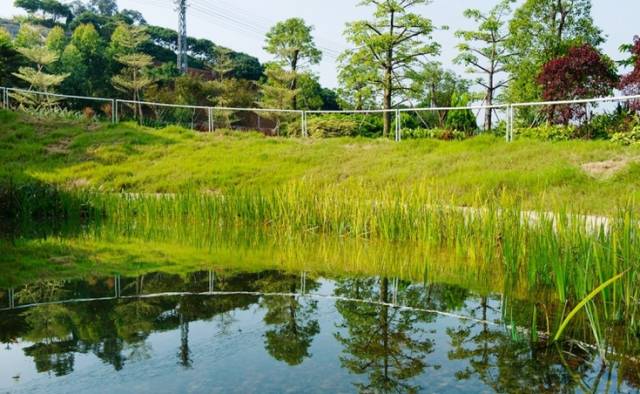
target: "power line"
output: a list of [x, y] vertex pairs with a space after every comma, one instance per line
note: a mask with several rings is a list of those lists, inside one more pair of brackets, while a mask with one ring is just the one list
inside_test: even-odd
[[[271, 27], [268, 24], [272, 23], [267, 19], [262, 17], [255, 17], [256, 20], [261, 20], [261, 24], [254, 23], [254, 16], [245, 14], [243, 10], [238, 9], [238, 11], [214, 6], [200, 0], [191, 0], [189, 6], [195, 13], [206, 16], [205, 21], [210, 22], [213, 18], [218, 25], [226, 30], [247, 34], [263, 39]], [[336, 60], [341, 52], [325, 45], [319, 44], [318, 46], [329, 59]], [[165, 1], [161, 0], [140, 0], [141, 3], [146, 3], [155, 6], [165, 8]]]

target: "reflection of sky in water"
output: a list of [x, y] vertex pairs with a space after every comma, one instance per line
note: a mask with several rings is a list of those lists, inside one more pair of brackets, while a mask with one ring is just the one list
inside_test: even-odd
[[[349, 342], [355, 348], [349, 348], [340, 338], [351, 340], [357, 335], [366, 342], [369, 338], [384, 338], [378, 329], [381, 325], [389, 329], [390, 348], [396, 345], [400, 348], [390, 358], [407, 356], [423, 358], [425, 365], [414, 375], [398, 379], [402, 384], [400, 391], [413, 387], [428, 392], [493, 392], [492, 383], [500, 391], [512, 389], [531, 390], [535, 384], [548, 380], [560, 387], [563, 378], [572, 389], [578, 389], [560, 363], [551, 356], [555, 365], [545, 364], [545, 356], [537, 357], [530, 347], [511, 341], [509, 333], [501, 326], [461, 320], [454, 317], [399, 310], [370, 304], [311, 297], [299, 297], [296, 309], [299, 331], [310, 321], [317, 321], [320, 331], [312, 333], [308, 351], [300, 363], [291, 365], [277, 359], [267, 348], [266, 332], [274, 329], [274, 322], [267, 322], [270, 308], [282, 307], [286, 317], [292, 298], [279, 296], [198, 296], [190, 300], [200, 315], [188, 324], [189, 367], [181, 365], [180, 348], [185, 331], [175, 325], [163, 327], [158, 322], [143, 341], [126, 343], [121, 351], [126, 359], [121, 370], [99, 359], [93, 346], [105, 346], [104, 337], [79, 353], [77, 348], [65, 353], [73, 357], [73, 371], [64, 376], [55, 376], [54, 372], [37, 373], [33, 356], [24, 351], [35, 344], [20, 341], [0, 347], [0, 392], [68, 393], [73, 392], [109, 393], [116, 392], [228, 392], [251, 393], [310, 392], [354, 392], [358, 384], [369, 385], [376, 367], [358, 372], [344, 363], [349, 358], [367, 366], [370, 357], [379, 361], [385, 357], [359, 348], [364, 354], [353, 352], [359, 342]], [[447, 311], [481, 318], [484, 310], [488, 321], [500, 321], [500, 299], [488, 299], [485, 309], [480, 299], [468, 294], [453, 302], [432, 300]], [[353, 291], [352, 286], [365, 286], [364, 298], [375, 300], [381, 289], [377, 280], [354, 282], [315, 279], [310, 293], [329, 296]], [[390, 279], [388, 299], [396, 298], [400, 304], [416, 304], [420, 297], [407, 300], [413, 294], [426, 295], [427, 287], [417, 285], [400, 284], [397, 297], [393, 294], [396, 285]], [[136, 303], [136, 299], [87, 303], [84, 307], [97, 311], [114, 311], [116, 305]], [[596, 376], [590, 363], [582, 362], [578, 370], [587, 384], [592, 384]], [[459, 289], [445, 287], [428, 294], [436, 298], [455, 297]], [[217, 299], [235, 305], [225, 314], [205, 302]], [[95, 286], [101, 290], [84, 290], [94, 296], [108, 296], [111, 291], [103, 280]], [[275, 276], [272, 286], [281, 280], [288, 285], [300, 286], [299, 276]], [[173, 308], [188, 298], [162, 297], [155, 300]], [[177, 312], [165, 309], [155, 319], [170, 318]], [[483, 359], [487, 364], [486, 375], [481, 376], [477, 363]], [[427, 349], [421, 353], [402, 352], [408, 345], [421, 349]], [[16, 316], [16, 311], [0, 313], [0, 319]], [[456, 346], [454, 336], [462, 334], [463, 346]], [[82, 295], [81, 286], [77, 287], [66, 294]], [[616, 371], [604, 378], [616, 383]], [[365, 328], [356, 335], [353, 328]], [[464, 375], [465, 370], [475, 367], [474, 371]], [[80, 304], [67, 304], [71, 310]]]

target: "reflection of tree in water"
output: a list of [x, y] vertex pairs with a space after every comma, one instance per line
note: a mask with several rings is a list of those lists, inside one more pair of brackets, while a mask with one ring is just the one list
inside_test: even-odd
[[40, 372], [52, 371], [58, 376], [65, 375], [73, 371], [75, 358], [73, 352], [76, 348], [77, 336], [73, 329], [73, 313], [63, 306], [57, 305], [45, 305], [30, 309], [23, 315], [30, 329], [24, 339], [30, 342], [34, 342], [34, 345], [24, 349], [25, 354], [34, 358], [36, 369]]
[[[571, 392], [580, 388], [576, 379], [588, 373], [590, 355], [577, 348], [572, 349], [562, 356], [555, 347], [535, 349], [529, 342], [515, 340], [509, 333], [498, 329], [491, 329], [487, 323], [464, 322], [460, 327], [447, 329], [453, 350], [447, 355], [450, 360], [467, 360], [468, 366], [455, 374], [458, 380], [468, 380], [475, 376], [496, 392]], [[486, 322], [489, 308], [487, 297], [483, 297], [480, 302], [481, 319]], [[566, 358], [571, 359], [575, 376], [564, 366]]]
[[[267, 310], [264, 319], [265, 324], [270, 327], [265, 334], [265, 347], [268, 353], [277, 360], [285, 362], [290, 365], [299, 365], [307, 358], [311, 356], [309, 349], [315, 336], [321, 331], [316, 315], [317, 309], [317, 301], [305, 299], [294, 296], [263, 296], [259, 304]], [[278, 272], [269, 272], [262, 276], [256, 283], [260, 291], [266, 293], [296, 293], [301, 287], [301, 276], [286, 274]], [[319, 284], [312, 280], [304, 279], [306, 290], [312, 290], [318, 288]]]
[[[347, 334], [337, 333], [336, 339], [345, 346], [341, 358], [341, 364], [355, 374], [368, 374], [368, 382], [355, 384], [358, 389], [365, 392], [418, 392], [422, 387], [411, 383], [411, 379], [421, 374], [429, 366], [425, 360], [427, 354], [432, 353], [434, 344], [431, 339], [426, 338], [426, 332], [419, 325], [430, 321], [434, 318], [427, 314], [399, 310], [385, 305], [344, 301], [338, 301], [335, 306], [343, 318], [343, 322], [338, 326], [347, 330]], [[351, 279], [338, 281], [336, 295], [350, 298], [376, 300], [387, 304], [390, 300], [389, 279]], [[402, 295], [412, 302], [411, 298], [418, 296], [418, 292]]]

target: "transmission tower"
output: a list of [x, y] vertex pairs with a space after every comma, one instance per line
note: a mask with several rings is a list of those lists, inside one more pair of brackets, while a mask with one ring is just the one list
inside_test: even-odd
[[187, 0], [174, 0], [177, 6], [177, 10], [179, 14], [178, 42], [177, 67], [180, 72], [184, 74], [187, 72], [188, 65], [187, 56], [187, 24], [186, 20], [187, 6]]

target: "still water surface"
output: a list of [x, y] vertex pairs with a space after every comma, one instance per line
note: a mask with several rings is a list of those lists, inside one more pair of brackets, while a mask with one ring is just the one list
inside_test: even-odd
[[416, 283], [391, 277], [335, 276], [273, 270], [254, 272], [214, 270], [174, 274], [158, 272], [135, 276], [97, 276], [59, 280], [36, 281], [0, 292], [0, 392], [59, 393], [85, 392], [100, 393], [127, 392], [169, 393], [178, 392], [208, 393], [212, 392], [265, 393], [298, 392], [578, 392], [586, 391], [633, 392], [639, 389], [638, 369], [614, 364], [604, 370], [596, 351], [575, 343], [561, 347], [532, 345], [525, 332], [507, 323], [506, 303], [501, 295], [481, 296], [457, 285]]

